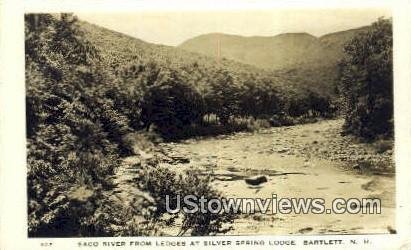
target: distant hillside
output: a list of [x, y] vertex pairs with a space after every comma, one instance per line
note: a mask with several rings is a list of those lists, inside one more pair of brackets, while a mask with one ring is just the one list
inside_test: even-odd
[[368, 28], [366, 27], [357, 29], [328, 34], [318, 38], [307, 33], [286, 33], [270, 37], [243, 37], [243, 36], [214, 33], [202, 35], [188, 40], [182, 43], [179, 47], [185, 50], [215, 57], [220, 53], [220, 56], [229, 59], [267, 69], [272, 69], [276, 70], [294, 68], [302, 66], [314, 67], [334, 65], [342, 53], [343, 45], [356, 34]]
[[249, 64], [255, 65], [262, 68], [277, 69], [286, 68], [303, 62], [307, 59], [310, 59], [317, 56], [321, 50], [321, 45], [317, 38], [306, 33], [293, 33], [283, 34], [272, 37], [246, 37], [214, 33], [196, 37], [183, 43], [179, 47], [186, 50], [216, 57], [218, 52], [218, 47], [220, 47], [221, 57]]
[[316, 37], [306, 33], [286, 33], [270, 37], [243, 37], [243, 36], [214, 33], [202, 35], [188, 40], [184, 42], [178, 47], [187, 51], [194, 52], [215, 58], [218, 54], [222, 58], [256, 66], [262, 69], [268, 70], [277, 76], [296, 87], [308, 87], [324, 94], [335, 95], [338, 73], [337, 64], [343, 53], [343, 49], [344, 45], [357, 34], [370, 28], [368, 26], [355, 29], [332, 33], [320, 37]]
[[340, 54], [342, 53], [342, 49], [344, 45], [345, 44], [356, 35], [359, 33], [364, 32], [370, 29], [370, 26], [364, 26], [366, 27], [362, 27], [355, 29], [351, 29], [349, 30], [332, 33], [321, 36], [319, 39], [325, 49], [329, 49], [334, 52], [336, 52]]
[[181, 67], [183, 66], [197, 64], [207, 68], [212, 68], [221, 67], [226, 68], [232, 71], [248, 73], [261, 73], [261, 69], [254, 66], [231, 60], [221, 60], [217, 65], [217, 61], [209, 56], [191, 52], [178, 48], [170, 46], [154, 44], [141, 40], [137, 38], [96, 25], [81, 21], [79, 26], [89, 40], [100, 50], [105, 62], [109, 63], [113, 67], [123, 65], [132, 62], [139, 62], [143, 63], [152, 62], [169, 67]]
[[[114, 71], [123, 70], [125, 65], [146, 65], [150, 62], [173, 68], [189, 68], [193, 65], [197, 65], [200, 72], [197, 80], [193, 80], [195, 85], [201, 89], [207, 88], [207, 83], [203, 75], [212, 75], [217, 69], [226, 69], [238, 78], [242, 78], [246, 75], [255, 75], [261, 78], [271, 79], [271, 84], [279, 86], [291, 86], [295, 89], [302, 88], [308, 88], [320, 93], [328, 95], [335, 95], [337, 71], [337, 63], [342, 51], [344, 44], [356, 34], [368, 28], [363, 28], [333, 33], [318, 38], [307, 33], [286, 33], [271, 37], [247, 37], [215, 33], [203, 35], [191, 39], [176, 47], [154, 44], [86, 22], [80, 22], [80, 28], [101, 53], [104, 58], [103, 62], [107, 63]], [[221, 57], [218, 61], [216, 56], [218, 43], [221, 48]], [[187, 74], [194, 74], [190, 70]]]

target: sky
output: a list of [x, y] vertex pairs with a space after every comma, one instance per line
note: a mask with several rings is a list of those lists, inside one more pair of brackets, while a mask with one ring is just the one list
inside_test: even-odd
[[188, 39], [204, 34], [218, 32], [246, 36], [272, 36], [283, 33], [298, 32], [305, 32], [317, 36], [368, 25], [375, 21], [380, 17], [392, 17], [388, 9], [369, 9], [279, 9], [269, 10], [205, 11], [186, 11], [182, 12], [172, 11], [161, 12], [147, 11], [134, 12], [80, 13], [75, 13], [80, 19], [153, 43], [175, 46], [180, 44]]

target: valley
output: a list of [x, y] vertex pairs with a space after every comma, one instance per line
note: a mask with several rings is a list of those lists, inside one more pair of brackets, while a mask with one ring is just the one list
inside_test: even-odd
[[[29, 237], [156, 236], [254, 235], [395, 233], [395, 169], [393, 157], [392, 24], [390, 19], [379, 19], [369, 26], [315, 37], [307, 33], [286, 33], [265, 37], [249, 37], [217, 33], [204, 33], [177, 46], [155, 44], [81, 20], [71, 13], [25, 15], [25, 23], [28, 232]], [[381, 200], [381, 214], [345, 213], [308, 214], [294, 213], [225, 213], [219, 214], [167, 212], [167, 196], [187, 195], [191, 194], [211, 199], [238, 198], [270, 198], [274, 194], [281, 198], [322, 198], [329, 202], [336, 198], [375, 198]]]

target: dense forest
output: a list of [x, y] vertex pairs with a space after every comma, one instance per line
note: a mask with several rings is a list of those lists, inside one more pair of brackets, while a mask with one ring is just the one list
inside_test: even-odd
[[[346, 120], [344, 132], [371, 140], [383, 136], [392, 136], [392, 36], [390, 20], [381, 19], [365, 31], [357, 35], [346, 44], [338, 71], [339, 84], [326, 91], [318, 87], [310, 76], [322, 76], [316, 69], [268, 70], [226, 59], [217, 62], [214, 58], [177, 48], [149, 44], [137, 39], [77, 20], [72, 14], [28, 14], [25, 18], [27, 145], [29, 236], [53, 235], [58, 236], [96, 236], [161, 234], [161, 225], [174, 222], [178, 216], [164, 219], [165, 212], [161, 195], [168, 193], [200, 193], [212, 198], [220, 195], [209, 186], [209, 178], [198, 177], [193, 171], [180, 176], [151, 162], [150, 167], [142, 169], [140, 182], [141, 190], [151, 195], [150, 202], [138, 204], [133, 208], [125, 208], [111, 200], [106, 191], [111, 189], [110, 177], [119, 165], [122, 157], [133, 154], [133, 142], [128, 139], [135, 133], [151, 135], [159, 140], [171, 141], [196, 136], [206, 136], [243, 130], [251, 131], [262, 127], [292, 125], [343, 115]], [[190, 231], [194, 236], [224, 232], [223, 224], [232, 221], [236, 215], [194, 215], [185, 215], [181, 234]], [[147, 140], [148, 136], [140, 136], [138, 140]]]

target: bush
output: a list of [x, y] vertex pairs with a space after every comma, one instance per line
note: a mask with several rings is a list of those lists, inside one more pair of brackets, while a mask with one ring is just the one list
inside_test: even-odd
[[393, 148], [393, 142], [392, 140], [378, 139], [380, 140], [376, 140], [372, 145], [374, 147], [376, 152], [381, 154], [382, 153], [387, 152], [385, 151], [392, 150]]
[[200, 212], [189, 214], [182, 211], [173, 215], [168, 214], [166, 210], [166, 195], [173, 199], [170, 202], [170, 207], [175, 208], [177, 204], [176, 198], [178, 194], [182, 197], [189, 195], [200, 197], [204, 196], [208, 200], [214, 198], [222, 198], [221, 194], [211, 187], [211, 180], [210, 176], [203, 176], [201, 172], [197, 170], [191, 170], [178, 175], [173, 171], [164, 167], [158, 167], [154, 168], [146, 168], [141, 171], [137, 181], [141, 189], [148, 192], [155, 199], [156, 209], [152, 219], [157, 223], [168, 225], [175, 224], [177, 220], [182, 221], [179, 235], [183, 235], [189, 232], [192, 235], [212, 235], [220, 233], [225, 233], [233, 228], [226, 225], [232, 223], [235, 217], [234, 213], [222, 214], [214, 214], [208, 213], [204, 214]]
[[271, 126], [275, 127], [284, 126], [289, 126], [294, 125], [294, 119], [291, 117], [283, 113], [284, 114], [274, 115], [272, 116], [269, 121]]

